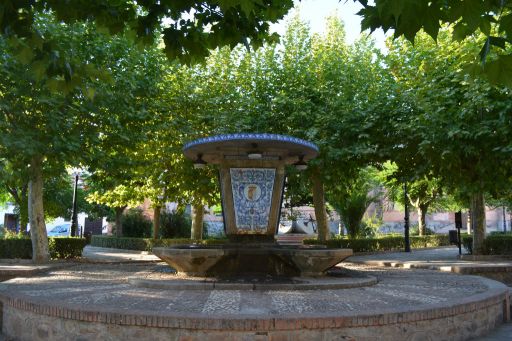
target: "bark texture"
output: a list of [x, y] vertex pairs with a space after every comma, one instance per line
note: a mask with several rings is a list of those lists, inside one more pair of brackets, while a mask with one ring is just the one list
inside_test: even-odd
[[160, 222], [161, 206], [155, 206], [153, 210], [154, 210], [153, 213], [153, 238], [155, 239], [159, 238]]
[[327, 222], [327, 217], [325, 201], [325, 193], [323, 183], [321, 179], [319, 170], [315, 169], [312, 174], [313, 190], [312, 188], [313, 196], [313, 200], [317, 225], [318, 236], [318, 240], [322, 241], [326, 241], [329, 237], [329, 232]]
[[116, 235], [117, 237], [121, 237], [123, 236], [122, 223], [122, 214], [124, 211], [126, 207], [127, 206], [122, 206], [124, 207], [116, 207], [115, 210], [115, 223]]
[[201, 204], [194, 204], [192, 207], [192, 219], [191, 234], [191, 238], [195, 240], [201, 240], [202, 238], [203, 230], [204, 210], [204, 206]]
[[418, 217], [418, 223], [419, 235], [421, 236], [425, 236], [426, 234], [426, 216], [428, 209], [428, 205], [419, 205], [417, 209]]
[[30, 162], [29, 173], [29, 197], [28, 201], [29, 221], [33, 255], [33, 261], [36, 263], [45, 263], [49, 261], [50, 257], [49, 253], [47, 232], [44, 218], [43, 195], [43, 175], [42, 156], [33, 156]]
[[473, 255], [479, 255], [483, 254], [483, 242], [485, 238], [486, 232], [485, 209], [485, 205], [483, 192], [479, 192], [471, 195], [471, 227], [473, 231]]

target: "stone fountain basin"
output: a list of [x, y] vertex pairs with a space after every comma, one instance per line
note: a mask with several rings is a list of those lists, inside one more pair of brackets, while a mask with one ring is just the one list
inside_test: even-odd
[[171, 247], [161, 247], [153, 249], [153, 253], [168, 264], [178, 272], [190, 276], [205, 277], [214, 276], [212, 277], [255, 275], [286, 276], [315, 277], [324, 275], [325, 271], [334, 266], [353, 254], [352, 249], [330, 249], [318, 247], [268, 245], [262, 246], [239, 244], [228, 244], [215, 246], [180, 245]]

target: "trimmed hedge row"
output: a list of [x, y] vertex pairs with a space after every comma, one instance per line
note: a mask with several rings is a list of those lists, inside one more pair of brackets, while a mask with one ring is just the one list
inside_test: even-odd
[[31, 239], [27, 238], [11, 238], [7, 239], [0, 239], [0, 259], [32, 259], [32, 246]]
[[[86, 244], [85, 238], [57, 237], [49, 237], [49, 247], [50, 257], [53, 259], [64, 259], [80, 257], [82, 255], [82, 251]], [[32, 243], [30, 238], [8, 238], [6, 239], [0, 239], [0, 259], [32, 259]]]
[[[325, 242], [321, 242], [315, 239], [308, 239], [304, 240], [304, 244], [313, 245], [325, 245], [330, 248], [349, 248], [356, 252], [392, 251], [397, 250], [403, 250], [405, 246], [403, 236], [394, 235], [372, 238], [359, 238], [355, 239], [343, 238], [331, 239]], [[410, 244], [411, 248], [419, 248], [443, 246], [450, 245], [448, 235], [429, 235], [425, 236], [410, 236]]]
[[[512, 234], [491, 234], [484, 239], [482, 253], [485, 255], [512, 255]], [[472, 254], [472, 250], [473, 236], [466, 236], [463, 240], [464, 246], [468, 253]]]
[[184, 238], [168, 239], [135, 238], [106, 236], [93, 235], [91, 239], [91, 246], [110, 248], [126, 249], [130, 250], [147, 251], [151, 251], [153, 247], [163, 247], [184, 244], [199, 244], [206, 245], [223, 244], [229, 241], [226, 239], [218, 239], [196, 240], [188, 239]]
[[60, 237], [56, 237], [52, 238], [49, 238], [49, 247], [50, 255], [52, 259], [64, 259], [77, 258], [82, 256], [82, 252], [84, 248], [87, 244], [87, 240], [84, 238]]

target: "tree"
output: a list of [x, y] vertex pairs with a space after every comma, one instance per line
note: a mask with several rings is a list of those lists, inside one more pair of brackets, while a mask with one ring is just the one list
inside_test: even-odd
[[426, 215], [431, 208], [437, 208], [436, 203], [441, 199], [442, 193], [442, 188], [440, 180], [432, 177], [424, 176], [418, 179], [403, 177], [405, 172], [399, 171], [396, 164], [389, 162], [383, 164], [383, 169], [379, 174], [379, 178], [386, 188], [389, 196], [393, 201], [405, 204], [404, 182], [407, 182], [407, 201], [417, 210], [418, 218], [418, 227], [419, 235], [422, 236], [426, 234]]
[[470, 38], [461, 43], [454, 43], [450, 38], [448, 29], [439, 32], [437, 45], [425, 35], [417, 35], [414, 46], [404, 40], [398, 39], [390, 47], [389, 61], [390, 68], [397, 80], [397, 96], [402, 103], [397, 109], [399, 119], [393, 121], [388, 129], [395, 132], [397, 136], [389, 146], [392, 159], [405, 174], [415, 179], [420, 179], [425, 176], [436, 178], [441, 180], [448, 193], [462, 193], [469, 198], [474, 238], [474, 251], [480, 253], [480, 247], [485, 235], [485, 213], [484, 196], [486, 192], [491, 193], [509, 185], [510, 173], [511, 147], [509, 137], [511, 133], [508, 113], [512, 104], [509, 98], [510, 89], [491, 85], [483, 79], [470, 79], [464, 71], [468, 58], [479, 48]]
[[54, 45], [54, 37], [40, 32], [34, 24], [37, 20], [39, 12], [53, 13], [59, 22], [70, 24], [78, 22], [95, 22], [99, 30], [113, 34], [125, 34], [132, 37], [142, 45], [151, 45], [161, 36], [165, 46], [164, 50], [170, 59], [176, 59], [187, 63], [203, 59], [209, 54], [209, 50], [225, 45], [234, 46], [239, 43], [259, 48], [265, 40], [277, 41], [277, 34], [269, 34], [269, 22], [278, 22], [294, 4], [292, 0], [278, 0], [208, 1], [187, 0], [178, 2], [170, 0], [158, 1], [141, 1], [135, 2], [127, 0], [108, 2], [98, 0], [69, 4], [57, 1], [39, 0], [29, 2], [9, 1], [2, 5], [1, 10], [0, 30], [2, 36], [9, 39], [9, 43], [16, 52], [18, 61], [23, 62], [34, 72], [45, 73], [50, 78], [66, 77], [66, 82], [81, 82], [86, 75], [80, 62], [72, 63], [66, 58], [47, 58], [60, 55], [60, 48]]
[[377, 202], [382, 195], [382, 191], [380, 187], [380, 183], [377, 181], [376, 170], [372, 168], [363, 168], [356, 177], [339, 183], [335, 188], [331, 188], [328, 198], [330, 203], [338, 213], [350, 237], [353, 238], [360, 235], [361, 222], [366, 211], [371, 204]]
[[[113, 76], [94, 70], [108, 66], [113, 73], [127, 71], [127, 62], [132, 54], [126, 52], [131, 48], [121, 38], [111, 41], [96, 33], [93, 27], [83, 24], [68, 26], [57, 24], [50, 15], [42, 15], [37, 22], [39, 30], [54, 37], [62, 54], [58, 57], [88, 61], [88, 69], [96, 75], [78, 88], [74, 83], [54, 81], [43, 72], [37, 77], [32, 74], [30, 69], [18, 62], [14, 55], [15, 51], [6, 44], [4, 38], [0, 40], [2, 51], [1, 57], [3, 62], [0, 71], [3, 77], [1, 96], [3, 104], [0, 108], [3, 119], [0, 125], [1, 133], [1, 155], [6, 159], [21, 165], [30, 165], [26, 171], [28, 176], [29, 212], [34, 249], [34, 261], [43, 262], [48, 259], [46, 229], [44, 225], [43, 191], [44, 177], [60, 177], [67, 165], [79, 167], [83, 164], [95, 165], [95, 161], [101, 158], [99, 145], [110, 142], [126, 147], [132, 139], [133, 132], [138, 130], [148, 112], [140, 109], [144, 102], [137, 99], [142, 93], [136, 91], [142, 86], [127, 76], [135, 74], [125, 73], [124, 83], [117, 79], [117, 88], [112, 85]], [[138, 70], [139, 74], [149, 75], [149, 67], [146, 71]], [[62, 86], [69, 87], [67, 91], [58, 91]], [[121, 94], [112, 90], [116, 88], [125, 91]], [[129, 107], [128, 104], [140, 103]], [[140, 63], [133, 66], [140, 67]]]
[[441, 23], [448, 24], [453, 27], [452, 38], [454, 42], [461, 42], [468, 37], [477, 41], [481, 46], [480, 52], [476, 51], [471, 55], [475, 61], [477, 54], [481, 63], [470, 68], [473, 73], [483, 72], [485, 76], [493, 82], [512, 86], [512, 52], [510, 44], [512, 36], [512, 4], [508, 1], [487, 1], [471, 0], [467, 1], [451, 0], [447, 1], [441, 0], [391, 1], [381, 0], [371, 4], [366, 0], [354, 0], [362, 4], [363, 8], [359, 13], [363, 18], [361, 25], [363, 30], [369, 29], [372, 31], [379, 27], [386, 31], [393, 28], [395, 38], [403, 36], [413, 44], [418, 33], [422, 30], [435, 40], [438, 39], [441, 28]]

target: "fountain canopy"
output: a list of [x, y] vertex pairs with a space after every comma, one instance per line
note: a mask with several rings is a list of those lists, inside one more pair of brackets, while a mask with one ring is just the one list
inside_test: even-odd
[[277, 231], [285, 176], [285, 165], [293, 164], [298, 168], [303, 169], [307, 167], [306, 162], [318, 155], [318, 147], [313, 143], [294, 137], [272, 134], [263, 134], [244, 133], [238, 134], [221, 135], [198, 139], [185, 145], [183, 149], [185, 156], [201, 167], [207, 163], [219, 165], [225, 229], [228, 238], [235, 241], [246, 240], [272, 242]]

